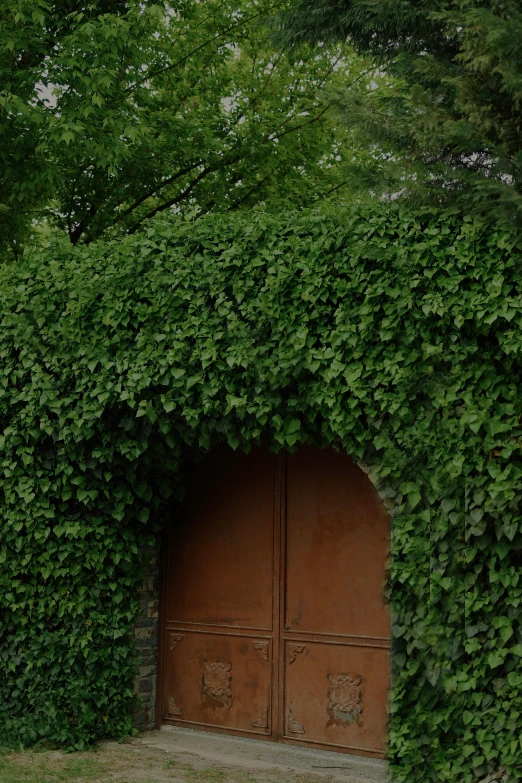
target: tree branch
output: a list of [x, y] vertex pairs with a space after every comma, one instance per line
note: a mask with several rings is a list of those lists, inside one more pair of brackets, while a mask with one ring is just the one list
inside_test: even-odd
[[200, 160], [180, 170], [170, 177], [163, 181], [158, 185], [144, 194], [118, 216], [115, 220], [112, 225], [114, 225], [130, 214], [145, 201], [160, 191], [165, 187], [171, 184], [178, 179], [192, 171], [205, 161]]
[[298, 130], [301, 128], [314, 123], [320, 120], [325, 114], [330, 107], [331, 104], [327, 104], [324, 108], [318, 115], [299, 124], [291, 127], [287, 129], [280, 133], [276, 133], [270, 137], [266, 137], [265, 140], [269, 142], [282, 137]]
[[332, 193], [336, 191], [345, 185], [349, 183], [350, 180], [347, 179], [325, 192], [321, 194], [311, 202], [312, 204], [324, 198]]
[[198, 183], [199, 182], [210, 173], [217, 170], [217, 166], [212, 166], [206, 168], [183, 190], [177, 196], [152, 210], [133, 224], [129, 229], [128, 232], [130, 234], [134, 233], [144, 221], [153, 217], [157, 214], [179, 203], [187, 197]]
[[[199, 182], [209, 174], [225, 168], [249, 157], [255, 153], [251, 153], [246, 155], [239, 155], [235, 157], [207, 167], [181, 192], [177, 196], [152, 210], [134, 223], [128, 230], [130, 234], [134, 233], [144, 221], [153, 217], [157, 214], [183, 201], [193, 190]], [[264, 143], [269, 142], [298, 130], [301, 128], [318, 121], [322, 118], [330, 106], [328, 104], [318, 115], [300, 124], [287, 129], [279, 134], [275, 134], [270, 137], [265, 137]]]
[[261, 16], [263, 12], [259, 12], [233, 25], [221, 32], [208, 39], [187, 54], [179, 60], [174, 63], [149, 74], [145, 74], [142, 79], [129, 86], [124, 92], [124, 94], [130, 92], [143, 83], [157, 76], [175, 69], [181, 65], [202, 49], [237, 28], [243, 26], [253, 20]]
[[258, 190], [270, 177], [270, 174], [268, 174], [251, 188], [239, 199], [228, 207], [226, 211], [231, 211], [237, 208], [241, 204], [245, 202], [251, 194]]

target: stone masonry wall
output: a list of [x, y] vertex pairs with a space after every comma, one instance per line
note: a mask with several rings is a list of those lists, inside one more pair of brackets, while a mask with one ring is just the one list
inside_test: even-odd
[[135, 711], [133, 718], [135, 727], [142, 731], [155, 729], [156, 688], [158, 649], [158, 614], [160, 571], [159, 566], [159, 551], [150, 548], [145, 554], [146, 560], [146, 570], [140, 590], [138, 595], [141, 609], [134, 626], [134, 635], [138, 658], [139, 673], [135, 681], [135, 692], [139, 697], [141, 704]]

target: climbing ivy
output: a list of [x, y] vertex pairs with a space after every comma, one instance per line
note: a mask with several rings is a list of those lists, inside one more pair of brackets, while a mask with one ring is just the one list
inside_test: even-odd
[[1, 313], [0, 442], [0, 625], [0, 721], [3, 740], [27, 743], [45, 742], [78, 748], [106, 736], [123, 735], [131, 729], [134, 652], [132, 633], [144, 550], [181, 498], [185, 466], [221, 441], [246, 451], [255, 443], [290, 450], [302, 443], [329, 444], [370, 466], [391, 507], [393, 535], [389, 585], [393, 622], [393, 675], [389, 755], [397, 781], [471, 781], [505, 767], [515, 780], [522, 778], [522, 630], [519, 623], [522, 588], [522, 432], [520, 247], [505, 229], [453, 214], [407, 213], [390, 205], [331, 214], [306, 212], [278, 217], [263, 213], [151, 222], [145, 234], [73, 248], [60, 240], [0, 273]]

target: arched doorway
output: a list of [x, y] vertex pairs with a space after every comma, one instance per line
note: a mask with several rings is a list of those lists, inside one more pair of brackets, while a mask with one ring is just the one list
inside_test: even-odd
[[161, 669], [158, 693], [162, 722], [381, 757], [386, 749], [387, 705], [390, 671], [390, 618], [382, 595], [389, 544], [389, 518], [368, 476], [346, 457], [331, 450], [303, 447], [293, 454], [273, 454], [258, 448], [247, 455], [224, 449], [204, 460], [169, 535], [162, 614]]

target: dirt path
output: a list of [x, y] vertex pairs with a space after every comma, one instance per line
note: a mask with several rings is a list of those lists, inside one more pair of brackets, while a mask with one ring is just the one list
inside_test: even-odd
[[342, 783], [386, 783], [384, 766], [369, 760], [358, 761], [344, 755], [310, 751], [223, 736], [184, 731], [162, 731], [149, 733], [127, 743], [104, 743], [96, 750], [83, 753], [65, 754], [56, 751], [11, 753], [0, 756], [0, 783]]

